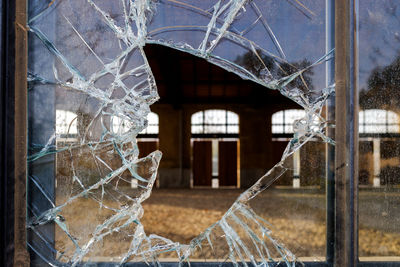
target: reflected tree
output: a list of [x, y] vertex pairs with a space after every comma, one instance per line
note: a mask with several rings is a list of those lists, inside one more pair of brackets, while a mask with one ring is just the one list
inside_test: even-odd
[[400, 93], [399, 89], [400, 83], [400, 53], [392, 63], [384, 67], [377, 67], [372, 70], [367, 82], [368, 90], [362, 89], [360, 92], [360, 107], [363, 109], [384, 109], [393, 110], [399, 112], [400, 110]]
[[[309, 60], [305, 59], [295, 62], [278, 62], [278, 60], [272, 56], [263, 54], [261, 50], [256, 50], [257, 54], [252, 51], [250, 51], [238, 57], [233, 61], [237, 64], [244, 67], [253, 74], [258, 77], [263, 77], [268, 80], [271, 79], [282, 78], [301, 70], [305, 69], [311, 65], [311, 63]], [[299, 89], [305, 93], [309, 94], [313, 90], [312, 75], [314, 74], [311, 67], [303, 72], [300, 76], [296, 77], [289, 85], [289, 89], [295, 88]]]

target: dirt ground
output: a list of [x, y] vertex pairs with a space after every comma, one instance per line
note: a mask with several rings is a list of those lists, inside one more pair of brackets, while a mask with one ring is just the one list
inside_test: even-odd
[[[143, 203], [144, 213], [142, 220], [146, 233], [159, 235], [181, 243], [187, 243], [222, 216], [242, 191], [233, 189], [155, 189], [150, 198]], [[317, 260], [324, 258], [325, 250], [325, 196], [315, 191], [269, 189], [253, 200], [251, 206], [259, 215], [267, 220], [272, 226], [271, 231], [298, 257], [310, 257]], [[387, 193], [383, 198], [381, 193], [364, 192], [360, 194], [360, 224], [359, 238], [360, 256], [400, 256], [400, 193]], [[84, 232], [88, 238], [97, 225], [109, 216], [104, 211], [100, 212], [98, 203], [89, 199], [81, 199], [73, 207], [65, 209], [63, 214], [72, 232], [77, 231]], [[129, 248], [130, 240], [125, 233], [121, 232], [99, 244], [96, 255], [108, 256], [117, 255]], [[60, 251], [71, 245], [65, 235], [58, 229], [56, 233], [56, 246]], [[106, 203], [111, 206], [116, 204], [107, 199]]]

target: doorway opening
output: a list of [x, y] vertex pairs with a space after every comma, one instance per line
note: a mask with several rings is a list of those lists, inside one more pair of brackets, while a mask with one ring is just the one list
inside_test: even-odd
[[192, 168], [191, 187], [236, 188], [240, 188], [240, 154], [239, 131], [239, 116], [235, 113], [231, 111], [218, 109], [210, 109], [194, 113], [191, 118], [191, 137], [192, 159]]

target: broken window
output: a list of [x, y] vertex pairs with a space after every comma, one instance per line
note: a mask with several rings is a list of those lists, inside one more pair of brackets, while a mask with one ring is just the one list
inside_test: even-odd
[[[326, 122], [321, 113], [324, 102], [333, 92], [333, 87], [324, 87], [322, 78], [315, 73], [323, 73], [323, 63], [331, 54], [325, 55], [322, 36], [324, 7], [321, 3], [242, 1], [184, 1], [122, 1], [104, 2], [90, 1], [31, 2], [28, 22], [30, 51], [29, 71], [31, 132], [29, 163], [31, 184], [28, 227], [30, 231], [29, 245], [36, 260], [55, 265], [60, 261], [74, 266], [82, 262], [95, 262], [106, 257], [121, 264], [131, 261], [157, 262], [166, 256], [180, 262], [188, 261], [192, 258], [208, 258], [222, 261], [264, 263], [275, 261], [288, 264], [298, 259], [272, 232], [269, 223], [255, 213], [248, 203], [288, 169], [285, 165], [288, 158], [309, 140], [317, 136], [324, 141], [332, 142], [325, 134]], [[143, 211], [142, 203], [149, 197], [154, 186], [161, 154], [157, 151], [139, 157], [137, 137], [146, 128], [151, 132], [154, 127], [146, 117], [150, 114], [150, 107], [158, 98], [155, 81], [143, 49], [146, 43], [164, 45], [201, 57], [218, 66], [261, 85], [267, 90], [276, 90], [305, 109], [305, 115], [294, 132], [296, 137], [289, 142], [280, 161], [251, 187], [242, 193], [223, 216], [186, 244], [146, 232], [141, 222]], [[77, 115], [63, 124], [72, 124], [76, 121], [77, 141], [59, 146], [54, 143], [59, 134], [54, 129], [55, 121], [53, 115], [58, 108]], [[207, 112], [221, 112], [211, 110], [203, 112], [203, 133], [222, 124], [226, 133], [239, 133], [238, 118], [225, 110], [222, 122], [216, 116], [209, 117]], [[283, 13], [289, 20], [298, 19], [302, 23], [293, 23], [290, 32], [322, 45], [319, 54], [301, 46], [285, 48], [290, 41], [288, 29], [278, 27]], [[316, 116], [321, 120], [317, 127], [311, 118]], [[54, 172], [58, 185], [54, 188]], [[84, 202], [87, 207], [83, 213], [82, 207]]]
[[[269, 266], [273, 262], [286, 267], [302, 261], [295, 255], [308, 256], [318, 260], [324, 258], [325, 207], [323, 190], [325, 178], [325, 144], [333, 146], [335, 142], [327, 133], [327, 128], [334, 126], [324, 111], [326, 102], [334, 93], [334, 83], [325, 84], [325, 63], [333, 60], [333, 49], [325, 51], [325, 3], [321, 1], [228, 1], [124, 0], [118, 1], [67, 0], [63, 1], [30, 1], [27, 27], [29, 31], [29, 55], [28, 78], [29, 87], [28, 220], [28, 246], [31, 252], [32, 265], [73, 266], [107, 261], [117, 265], [142, 262], [158, 264], [166, 260], [183, 263], [193, 259]], [[151, 69], [144, 47], [150, 44], [169, 47], [201, 58], [262, 88], [250, 95], [232, 83], [227, 86], [206, 86], [197, 80], [196, 97], [210, 97], [214, 88], [223, 88], [224, 96], [231, 96], [234, 104], [244, 120], [225, 110], [207, 110], [194, 116], [193, 133], [218, 132], [245, 135], [252, 132], [262, 138], [251, 141], [245, 139], [240, 143], [244, 169], [240, 174], [250, 178], [239, 181], [243, 189], [222, 214], [207, 211], [202, 217], [216, 218], [186, 242], [147, 231], [144, 220], [149, 212], [146, 206], [157, 180], [161, 178], [162, 153], [167, 155], [169, 151], [145, 150], [138, 140], [141, 134], [155, 134], [182, 125], [151, 114], [151, 106], [159, 100], [155, 75], [157, 69]], [[285, 97], [274, 110], [301, 108], [301, 116], [294, 121], [291, 139], [283, 143], [269, 143], [256, 140], [270, 140], [272, 135], [264, 120], [274, 113], [268, 109], [280, 95]], [[291, 180], [312, 177], [307, 184], [292, 180], [295, 187], [310, 185], [317, 194], [314, 200], [288, 201], [284, 192], [265, 194], [267, 188], [286, 179], [287, 174]], [[179, 93], [179, 83], [167, 77], [176, 64], [167, 54], [155, 67], [167, 66], [160, 81]], [[280, 205], [267, 205], [271, 196], [292, 213], [283, 220], [273, 215], [281, 214]], [[173, 107], [167, 112], [179, 115], [180, 97], [169, 97]], [[301, 237], [318, 237], [313, 241], [319, 248], [309, 251], [300, 249], [309, 240]], [[210, 164], [211, 174], [222, 178], [220, 165]], [[240, 101], [252, 101], [253, 107], [245, 109]], [[260, 158], [256, 155], [265, 148], [271, 149]], [[253, 117], [263, 111], [259, 125]], [[63, 138], [75, 138], [70, 142], [60, 142]], [[171, 174], [185, 173], [182, 167]], [[207, 112], [216, 113], [208, 119]], [[301, 166], [312, 167], [305, 172]], [[218, 184], [230, 183], [229, 179]], [[171, 142], [170, 147], [179, 146]]]

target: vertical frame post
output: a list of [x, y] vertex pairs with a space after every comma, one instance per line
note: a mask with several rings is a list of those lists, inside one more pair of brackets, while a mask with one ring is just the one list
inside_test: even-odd
[[357, 202], [358, 198], [358, 57], [357, 53], [358, 45], [357, 31], [358, 7], [358, 0], [337, 0], [335, 8], [335, 46], [336, 50], [335, 61], [336, 103], [336, 124], [335, 135], [336, 139], [335, 160], [335, 243], [334, 266], [356, 266], [358, 259], [358, 230], [357, 226], [358, 222], [358, 206]]
[[[333, 264], [334, 254], [334, 247], [335, 227], [334, 223], [335, 219], [335, 210], [334, 212], [335, 201], [335, 146], [326, 143], [326, 173], [325, 177], [326, 197], [326, 234], [326, 260], [329, 264]], [[335, 0], [326, 0], [326, 8], [325, 6], [326, 14], [326, 53], [328, 53], [335, 48]], [[326, 63], [326, 87], [333, 86], [335, 82], [335, 63], [334, 58], [330, 58]], [[333, 96], [328, 99], [326, 108], [327, 120], [329, 122], [335, 122], [335, 100]], [[334, 128], [330, 127], [327, 130], [327, 136], [333, 139], [335, 138], [335, 132]]]
[[14, 27], [15, 35], [14, 45], [15, 51], [13, 76], [14, 84], [14, 119], [13, 123], [14, 141], [14, 177], [15, 181], [14, 188], [14, 266], [29, 266], [29, 257], [26, 246], [27, 235], [26, 234], [26, 188], [27, 166], [27, 75], [27, 30], [26, 26], [27, 12], [27, 0], [17, 0], [15, 3], [15, 21], [14, 25], [8, 25], [8, 27]]

